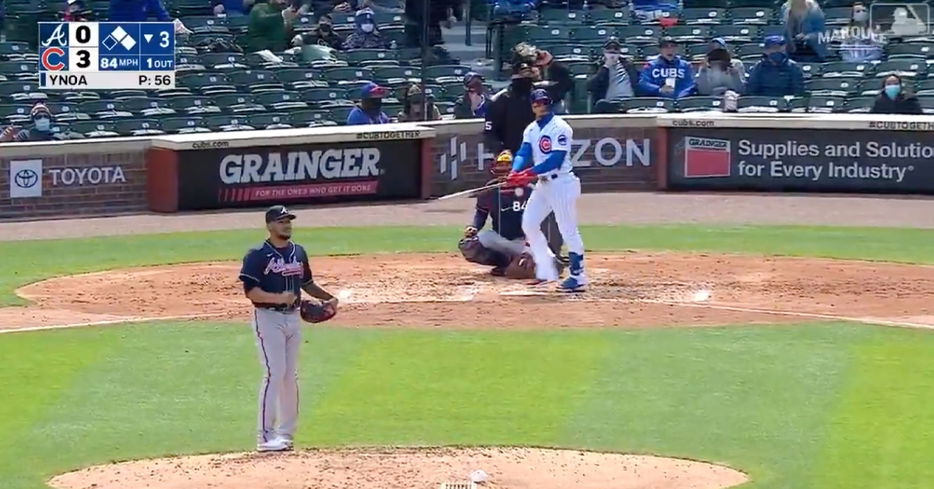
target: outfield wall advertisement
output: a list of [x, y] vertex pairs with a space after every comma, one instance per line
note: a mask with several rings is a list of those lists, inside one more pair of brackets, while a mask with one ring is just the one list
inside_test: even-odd
[[668, 188], [676, 190], [727, 190], [934, 194], [934, 141], [917, 132], [891, 132], [844, 130], [721, 129], [689, 129], [671, 128], [668, 133]]

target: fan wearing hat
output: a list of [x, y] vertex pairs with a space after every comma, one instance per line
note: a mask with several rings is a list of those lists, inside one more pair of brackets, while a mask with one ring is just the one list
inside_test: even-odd
[[716, 37], [711, 43], [712, 49], [706, 54], [705, 65], [701, 67], [695, 79], [698, 94], [704, 96], [719, 96], [728, 91], [732, 91], [742, 95], [744, 87], [744, 70], [736, 67], [737, 63], [742, 67], [741, 61], [732, 59], [731, 55], [722, 39]]
[[677, 55], [678, 46], [674, 39], [666, 36], [659, 41], [660, 54], [656, 59], [646, 64], [640, 75], [639, 88], [647, 96], [671, 98], [676, 99], [692, 95], [695, 90], [694, 72], [690, 63]]
[[360, 101], [354, 109], [348, 114], [347, 125], [386, 124], [390, 122], [389, 118], [382, 110], [382, 99], [388, 95], [388, 89], [371, 82], [369, 82], [362, 87], [360, 92], [361, 96]]
[[425, 98], [419, 85], [413, 82], [406, 90], [403, 100], [403, 107], [397, 117], [398, 122], [412, 122], [428, 120], [432, 121], [441, 119], [441, 114], [438, 108], [433, 104], [433, 98], [429, 95], [427, 104], [429, 116], [426, 120], [422, 112]]
[[603, 45], [603, 55], [599, 69], [588, 81], [587, 88], [591, 96], [593, 112], [598, 113], [606, 113], [615, 112], [615, 102], [636, 96], [638, 79], [638, 72], [629, 60], [621, 56], [621, 45], [616, 37], [610, 37]]
[[766, 37], [764, 41], [764, 52], [761, 60], [751, 69], [746, 87], [746, 95], [778, 97], [789, 95], [804, 95], [804, 77], [802, 69], [795, 61], [791, 60], [786, 52], [785, 37], [778, 35]]
[[378, 30], [373, 11], [367, 7], [356, 12], [354, 18], [355, 27], [353, 32], [348, 36], [343, 45], [343, 49], [386, 49], [390, 46], [387, 41], [381, 37]]
[[476, 72], [469, 72], [464, 75], [463, 82], [465, 90], [464, 95], [455, 102], [454, 113], [456, 119], [462, 119], [481, 118], [485, 117], [487, 111], [489, 98], [487, 94], [484, 77], [480, 74]]
[[0, 135], [0, 142], [11, 142], [44, 141], [59, 140], [64, 138], [60, 135], [52, 131], [52, 116], [48, 107], [42, 103], [38, 103], [31, 108], [30, 115], [32, 122], [32, 126], [27, 128], [21, 129], [14, 126], [8, 126]]

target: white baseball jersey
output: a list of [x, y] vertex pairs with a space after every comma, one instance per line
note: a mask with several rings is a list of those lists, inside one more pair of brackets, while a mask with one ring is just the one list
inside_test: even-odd
[[532, 149], [532, 165], [538, 165], [547, 160], [554, 150], [566, 151], [566, 156], [560, 166], [556, 169], [542, 173], [542, 175], [549, 175], [557, 173], [568, 173], [572, 172], [571, 146], [573, 131], [570, 125], [559, 116], [553, 115], [543, 128], [539, 126], [539, 122], [535, 121], [528, 125], [523, 134], [523, 143], [528, 143]]

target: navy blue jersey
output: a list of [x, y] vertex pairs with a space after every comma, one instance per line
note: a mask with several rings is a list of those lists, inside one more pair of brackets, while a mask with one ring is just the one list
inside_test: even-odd
[[524, 234], [522, 230], [522, 216], [532, 190], [531, 187], [519, 188], [496, 189], [483, 193], [477, 197], [476, 211], [473, 226], [478, 229], [483, 229], [488, 215], [492, 221], [492, 229], [505, 238], [510, 240], [523, 238]]
[[267, 240], [260, 245], [249, 250], [244, 257], [239, 277], [244, 285], [244, 290], [248, 291], [255, 287], [259, 287], [264, 291], [272, 293], [292, 292], [300, 297], [301, 287], [312, 281], [312, 275], [307, 254], [303, 247], [290, 242], [286, 248], [276, 248]]

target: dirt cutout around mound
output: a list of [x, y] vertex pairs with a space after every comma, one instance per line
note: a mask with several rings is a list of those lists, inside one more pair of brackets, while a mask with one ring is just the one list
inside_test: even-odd
[[[523, 282], [489, 276], [489, 268], [474, 265], [453, 254], [393, 254], [312, 258], [316, 280], [341, 298], [341, 312], [329, 324], [354, 326], [477, 328], [616, 327], [693, 326], [824, 320], [856, 320], [901, 326], [934, 327], [934, 267], [858, 261], [668, 252], [630, 252], [613, 254], [588, 254], [587, 265], [592, 284], [588, 293], [562, 294], [549, 287], [530, 287]], [[36, 328], [160, 319], [213, 318], [248, 320], [250, 308], [237, 279], [240, 263], [226, 262], [135, 268], [55, 278], [23, 287], [17, 293], [35, 303], [27, 307], [0, 308], [0, 329]]]
[[488, 476], [487, 481], [477, 484], [478, 489], [717, 489], [735, 486], [748, 481], [746, 474], [726, 467], [694, 461], [659, 457], [530, 448], [383, 448], [379, 449], [350, 449], [331, 451], [304, 451], [282, 454], [243, 454], [207, 455], [126, 462], [92, 467], [54, 477], [48, 484], [58, 489], [116, 489], [137, 488], [160, 489], [248, 489], [265, 488], [288, 489], [438, 489], [443, 483], [462, 483], [467, 488], [471, 473], [480, 469]]

